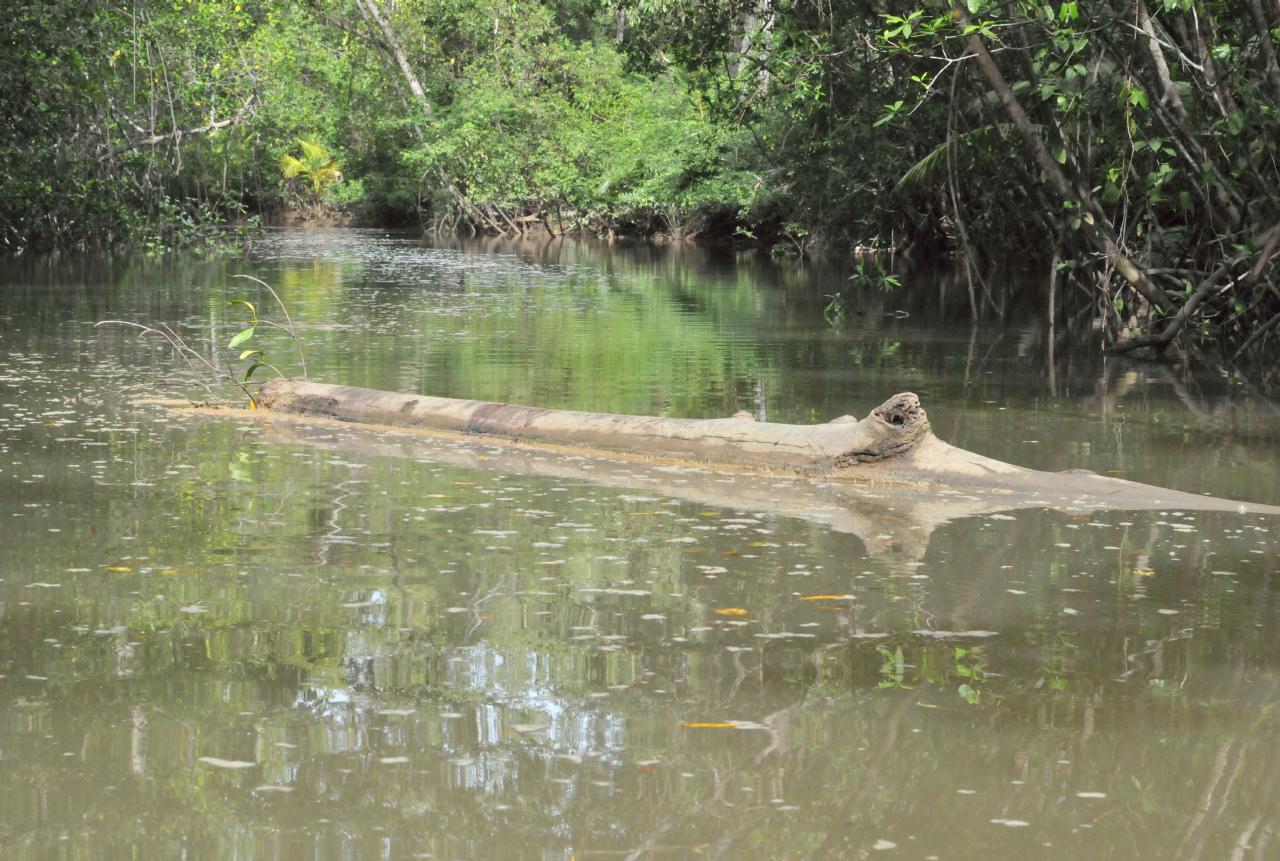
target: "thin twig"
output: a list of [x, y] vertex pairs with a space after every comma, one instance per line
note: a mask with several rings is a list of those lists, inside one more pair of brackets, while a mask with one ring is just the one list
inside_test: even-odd
[[[287, 324], [286, 330], [293, 340], [298, 353], [302, 370], [303, 381], [309, 380], [305, 357], [301, 342], [298, 337], [291, 318], [285, 304], [273, 288], [264, 281], [250, 275], [238, 274], [233, 277], [252, 281], [260, 285], [270, 293], [277, 303], [285, 317]], [[278, 328], [282, 328], [278, 324], [262, 321]]]

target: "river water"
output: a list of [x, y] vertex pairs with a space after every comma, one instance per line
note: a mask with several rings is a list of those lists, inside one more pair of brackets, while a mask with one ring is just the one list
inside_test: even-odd
[[[273, 232], [240, 255], [212, 258], [75, 258], [7, 263], [0, 282], [0, 858], [54, 858], [1037, 858], [1268, 859], [1280, 852], [1280, 518], [1188, 511], [994, 511], [886, 488], [833, 508], [784, 478], [750, 483], [464, 443], [382, 438], [347, 429], [190, 414], [138, 399], [182, 387], [179, 363], [155, 340], [93, 322], [110, 318], [172, 323], [198, 349], [237, 332], [247, 299], [278, 321], [268, 294], [234, 274], [254, 274], [280, 291], [296, 322], [314, 380], [567, 408], [702, 417], [747, 410], [767, 420], [807, 422], [866, 412], [896, 391], [919, 392], [940, 437], [986, 455], [1047, 470], [1083, 468], [1190, 491], [1280, 505], [1280, 412], [1227, 374], [1118, 361], [1099, 354], [1083, 320], [1060, 311], [1051, 332], [1037, 290], [1010, 306], [1007, 321], [970, 326], [966, 287], [946, 274], [906, 274], [898, 291], [850, 290], [843, 318], [824, 318], [826, 296], [846, 286], [851, 271], [678, 247], [482, 242], [431, 244], [374, 231]], [[284, 372], [299, 368], [288, 339], [266, 330], [255, 341]]]

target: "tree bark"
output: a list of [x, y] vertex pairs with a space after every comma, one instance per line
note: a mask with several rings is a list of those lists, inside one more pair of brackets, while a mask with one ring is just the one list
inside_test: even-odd
[[1246, 0], [1246, 4], [1257, 29], [1258, 42], [1267, 77], [1272, 87], [1277, 103], [1280, 104], [1280, 69], [1272, 43], [1271, 28], [1266, 13], [1261, 4], [1260, 0]]
[[389, 22], [378, 7], [377, 0], [355, 0], [357, 8], [366, 21], [374, 25], [379, 29], [386, 47], [393, 57], [402, 74], [419, 109], [426, 119], [431, 119], [433, 107], [427, 97], [424, 89], [408, 60], [407, 56]]
[[1187, 114], [1172, 78], [1171, 74], [1144, 0], [1137, 0], [1137, 15], [1140, 27], [1146, 36], [1148, 50], [1151, 56], [1164, 92], [1161, 100], [1175, 116], [1179, 122], [1185, 121]]

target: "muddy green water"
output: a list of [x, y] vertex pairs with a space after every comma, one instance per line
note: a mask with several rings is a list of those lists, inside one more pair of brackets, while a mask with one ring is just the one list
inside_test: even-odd
[[[903, 515], [889, 499], [856, 511], [770, 510], [732, 481], [707, 491], [707, 477], [637, 475], [569, 457], [509, 457], [490, 445], [402, 444], [336, 428], [279, 427], [183, 415], [130, 400], [176, 368], [166, 350], [92, 321], [110, 317], [174, 322], [191, 340], [228, 338], [240, 316], [228, 298], [267, 298], [232, 274], [250, 272], [279, 288], [297, 318], [315, 380], [561, 407], [713, 417], [744, 409], [771, 420], [809, 421], [865, 412], [897, 390], [921, 393], [940, 437], [994, 457], [1044, 469], [1083, 467], [1191, 491], [1280, 504], [1280, 412], [1223, 376], [1104, 360], [1077, 328], [1049, 331], [1028, 299], [1004, 323], [970, 327], [964, 288], [943, 276], [908, 276], [899, 294], [855, 294], [842, 327], [824, 321], [823, 304], [849, 272], [677, 249], [481, 243], [436, 247], [372, 231], [276, 233], [232, 259], [11, 262], [0, 278], [0, 858], [177, 858], [702, 859], [841, 858], [1266, 859], [1280, 857], [1280, 520], [1189, 511]], [[267, 338], [268, 358], [295, 369], [286, 341]]]

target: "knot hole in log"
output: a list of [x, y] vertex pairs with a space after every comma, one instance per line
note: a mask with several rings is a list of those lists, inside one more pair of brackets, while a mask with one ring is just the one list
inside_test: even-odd
[[868, 419], [859, 424], [859, 429], [865, 432], [866, 439], [860, 439], [855, 447], [836, 458], [834, 464], [838, 468], [856, 464], [880, 461], [905, 455], [914, 450], [931, 431], [927, 416], [917, 395], [908, 392], [894, 395], [872, 411]]
[[894, 395], [872, 411], [871, 415], [885, 423], [905, 430], [922, 423], [927, 425], [927, 415], [921, 405], [919, 398], [916, 394], [907, 392]]

